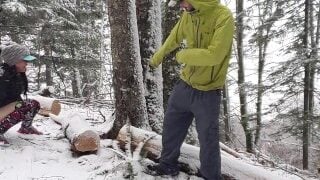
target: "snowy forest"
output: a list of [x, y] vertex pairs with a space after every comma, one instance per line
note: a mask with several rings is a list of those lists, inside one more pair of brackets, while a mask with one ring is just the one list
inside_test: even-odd
[[[169, 0], [0, 0], [0, 48], [16, 43], [27, 46], [37, 60], [28, 65], [29, 97], [35, 96], [41, 92], [48, 91], [46, 98], [54, 99], [62, 108], [57, 115], [40, 114], [36, 116], [35, 125], [45, 132], [43, 136], [17, 135], [14, 128], [7, 133], [12, 145], [8, 147], [0, 147], [0, 179], [35, 179], [40, 180], [81, 179], [168, 179], [163, 177], [153, 177], [146, 172], [146, 165], [156, 163], [161, 150], [162, 125], [169, 96], [173, 87], [179, 78], [180, 66], [174, 57], [178, 49], [165, 57], [161, 66], [157, 68], [150, 68], [149, 63], [152, 56], [160, 47], [178, 21], [182, 12], [179, 6], [169, 7]], [[226, 82], [222, 92], [222, 100], [219, 121], [220, 145], [222, 160], [222, 173], [225, 179], [292, 179], [320, 179], [320, 68], [319, 64], [320, 30], [320, 0], [220, 0], [221, 4], [225, 5], [232, 11], [235, 22], [235, 32], [233, 41], [232, 54]], [[203, 179], [196, 174], [199, 167], [199, 144], [194, 122], [182, 147], [181, 171], [177, 179]], [[87, 128], [96, 133], [97, 149], [78, 153], [72, 138], [76, 134], [68, 130], [79, 132]]]

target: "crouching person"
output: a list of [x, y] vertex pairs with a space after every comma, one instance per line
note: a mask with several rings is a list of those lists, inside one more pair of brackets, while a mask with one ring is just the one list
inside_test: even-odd
[[5, 109], [6, 106], [12, 109], [8, 115], [4, 115], [4, 112], [0, 112], [2, 114], [0, 117], [0, 144], [9, 144], [4, 135], [9, 129], [18, 123], [22, 121], [21, 126], [18, 132], [25, 134], [35, 134], [40, 135], [43, 134], [32, 126], [32, 122], [34, 117], [40, 109], [40, 105], [37, 101], [28, 99], [24, 100], [21, 98], [21, 94], [26, 94], [28, 90], [28, 83], [27, 78], [25, 73], [26, 69], [27, 63], [32, 61], [36, 59], [35, 57], [30, 55], [29, 49], [24, 46], [18, 45], [9, 45], [11, 46], [4, 47], [1, 52], [0, 79], [0, 108]]

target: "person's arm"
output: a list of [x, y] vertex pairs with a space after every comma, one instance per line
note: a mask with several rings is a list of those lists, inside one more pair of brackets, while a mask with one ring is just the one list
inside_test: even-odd
[[7, 86], [3, 77], [4, 76], [0, 76], [0, 106], [5, 105], [5, 104], [7, 100], [7, 89], [6, 91]]
[[[22, 84], [17, 82], [16, 82], [14, 77], [12, 73], [8, 70], [7, 69], [0, 77], [0, 106], [6, 105], [12, 102], [18, 101], [22, 101], [21, 94], [21, 88], [18, 86]], [[14, 86], [11, 85], [13, 84]]]
[[234, 19], [230, 14], [228, 17], [224, 16], [220, 17], [217, 21], [216, 29], [212, 39], [207, 49], [196, 48], [184, 49], [177, 53], [176, 58], [179, 63], [183, 63], [188, 65], [199, 66], [214, 66], [219, 64], [223, 61], [230, 51], [232, 45], [234, 30]]
[[162, 62], [164, 57], [171, 52], [180, 46], [181, 41], [182, 43], [183, 36], [182, 27], [183, 21], [185, 14], [182, 15], [182, 16], [173, 29], [172, 29], [170, 34], [163, 45], [160, 48], [153, 56], [150, 62], [150, 65], [154, 67], [158, 67]]

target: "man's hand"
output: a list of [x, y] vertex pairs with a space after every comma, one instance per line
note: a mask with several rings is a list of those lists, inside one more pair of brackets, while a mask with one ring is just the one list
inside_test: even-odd
[[149, 65], [153, 68], [157, 68], [161, 63], [163, 59], [163, 58], [158, 52], [156, 53], [155, 53], [149, 62]]
[[182, 50], [177, 53], [176, 54], [176, 59], [179, 64], [185, 64], [184, 60], [183, 59], [185, 58], [183, 58], [185, 50]]
[[153, 57], [149, 62], [150, 67], [153, 68], [157, 68], [158, 66], [153, 59]]

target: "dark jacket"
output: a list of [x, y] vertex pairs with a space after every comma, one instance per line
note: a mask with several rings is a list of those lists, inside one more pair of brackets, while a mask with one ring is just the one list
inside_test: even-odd
[[25, 73], [17, 73], [15, 68], [14, 66], [10, 66], [6, 64], [1, 64], [0, 67], [0, 107], [2, 107], [12, 102], [22, 100], [21, 95], [22, 93], [26, 94], [28, 85], [27, 79]]

